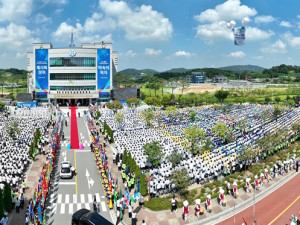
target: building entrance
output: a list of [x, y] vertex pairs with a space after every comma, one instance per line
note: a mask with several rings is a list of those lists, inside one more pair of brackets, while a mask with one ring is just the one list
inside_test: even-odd
[[90, 102], [90, 99], [56, 99], [58, 105], [61, 106], [88, 106]]

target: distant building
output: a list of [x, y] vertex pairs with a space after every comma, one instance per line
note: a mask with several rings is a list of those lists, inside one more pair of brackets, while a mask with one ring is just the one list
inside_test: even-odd
[[227, 77], [223, 75], [215, 75], [212, 79], [212, 83], [227, 83]]
[[189, 83], [205, 83], [206, 81], [206, 73], [204, 72], [192, 72], [192, 75], [188, 75], [186, 78]]

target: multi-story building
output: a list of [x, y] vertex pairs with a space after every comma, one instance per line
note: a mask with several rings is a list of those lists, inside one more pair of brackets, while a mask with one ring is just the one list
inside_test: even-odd
[[205, 83], [206, 81], [206, 73], [204, 72], [192, 72], [192, 75], [188, 75], [186, 78], [189, 83]]
[[212, 79], [212, 83], [227, 83], [227, 77], [223, 75], [215, 75]]
[[75, 47], [71, 40], [70, 48], [53, 48], [52, 43], [33, 43], [33, 52], [28, 53], [27, 58], [27, 69], [31, 72], [28, 77], [28, 91], [33, 94], [38, 102], [50, 102], [54, 104], [66, 105], [70, 104], [77, 105], [86, 105], [92, 102], [107, 101], [110, 99], [110, 93], [113, 87], [113, 76], [117, 73], [118, 63], [118, 53], [112, 50], [112, 43], [97, 42], [86, 44], [82, 44], [81, 47]]

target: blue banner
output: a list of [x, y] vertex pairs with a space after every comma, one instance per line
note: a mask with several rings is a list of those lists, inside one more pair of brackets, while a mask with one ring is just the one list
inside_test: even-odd
[[240, 46], [244, 45], [245, 43], [245, 32], [246, 30], [244, 26], [243, 27], [235, 28], [231, 29], [233, 30], [234, 38], [234, 44]]
[[49, 87], [48, 80], [48, 49], [36, 49], [35, 52], [35, 71], [36, 87], [35, 87], [37, 95], [47, 95]]
[[110, 94], [110, 81], [111, 83], [110, 76], [110, 69], [111, 71], [110, 64], [110, 49], [97, 49], [97, 87], [99, 95], [99, 97], [102, 96], [106, 96]]
[[19, 108], [26, 108], [24, 107], [30, 108], [37, 107], [38, 106], [38, 102], [21, 102], [23, 103], [19, 102], [17, 104], [18, 109]]

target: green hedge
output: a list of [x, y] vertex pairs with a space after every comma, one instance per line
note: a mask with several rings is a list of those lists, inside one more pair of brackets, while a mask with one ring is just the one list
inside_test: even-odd
[[[149, 201], [151, 202], [145, 201], [144, 203], [145, 207], [146, 207], [154, 211], [169, 210], [167, 209], [171, 210], [171, 196], [167, 196], [169, 197], [157, 198], [153, 198]], [[178, 206], [179, 208], [179, 205]]]

